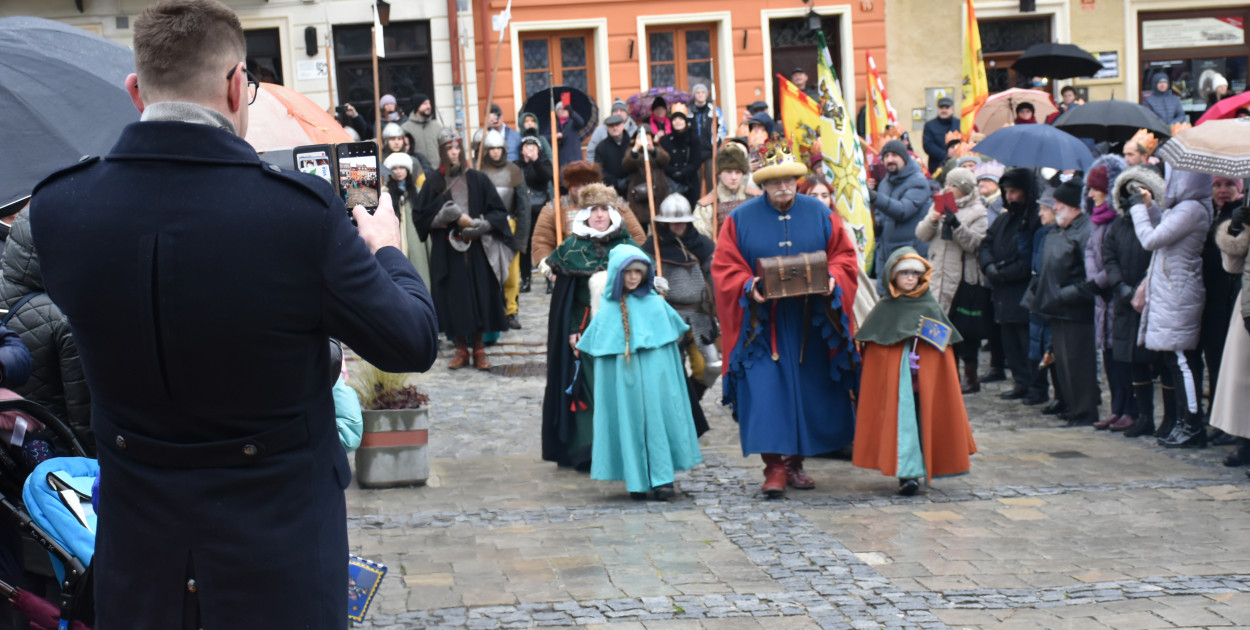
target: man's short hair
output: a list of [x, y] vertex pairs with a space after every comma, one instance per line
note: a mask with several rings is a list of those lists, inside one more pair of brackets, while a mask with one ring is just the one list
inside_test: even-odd
[[1074, 95], [1077, 93], [1074, 87], [1070, 85], [1064, 86], [1061, 90], [1061, 95], [1070, 92]]
[[224, 81], [231, 65], [246, 60], [246, 45], [243, 30], [237, 15], [227, 6], [218, 0], [163, 0], [144, 9], [134, 22], [134, 41], [135, 63], [141, 92], [146, 97], [208, 97], [215, 93], [215, 82]]

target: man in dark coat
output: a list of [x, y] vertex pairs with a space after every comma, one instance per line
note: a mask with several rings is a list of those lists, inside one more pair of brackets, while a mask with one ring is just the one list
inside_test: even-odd
[[624, 168], [623, 163], [625, 156], [629, 150], [630, 138], [626, 132], [626, 119], [619, 114], [614, 113], [604, 121], [607, 132], [607, 137], [596, 145], [592, 161], [600, 165], [603, 176], [603, 183], [614, 190], [619, 197], [626, 198], [628, 191], [627, 186], [629, 177]]
[[[916, 238], [916, 229], [931, 201], [928, 182], [918, 162], [910, 156], [905, 144], [899, 140], [892, 140], [882, 148], [881, 158], [888, 172], [886, 179], [880, 182], [868, 182], [875, 189], [870, 191], [870, 198], [875, 218], [880, 227], [876, 252], [876, 269], [883, 269], [886, 261], [895, 249], [905, 246], [913, 246], [923, 257], [928, 251], [928, 243]], [[884, 294], [884, 285], [880, 276], [878, 282], [878, 292]]]
[[106, 160], [88, 159], [48, 177], [35, 189], [30, 210], [31, 226], [48, 294], [68, 316], [92, 395], [91, 417], [99, 448], [101, 502], [93, 563], [97, 630], [276, 627], [346, 630], [347, 537], [344, 495], [351, 474], [335, 425], [328, 338], [339, 338], [365, 360], [388, 372], [424, 371], [436, 359], [436, 324], [428, 291], [399, 247], [399, 222], [385, 193], [375, 215], [355, 207], [359, 233], [348, 220], [343, 202], [323, 179], [265, 164], [245, 141], [251, 95], [243, 30], [233, 11], [216, 0], [168, 0], [148, 7], [134, 20], [136, 74], [125, 84], [142, 117], [127, 127]]
[[947, 132], [960, 130], [960, 119], [953, 117], [953, 100], [944, 97], [938, 100], [938, 116], [926, 122], [923, 132], [923, 147], [928, 159], [929, 172], [933, 173], [944, 164], [948, 157], [946, 138]]
[[1029, 311], [1020, 304], [1031, 278], [1034, 221], [1037, 216], [1037, 186], [1032, 172], [1027, 169], [1017, 168], [1006, 171], [1000, 179], [1004, 200], [1003, 211], [989, 228], [980, 248], [978, 262], [993, 288], [991, 298], [1003, 341], [1004, 360], [1012, 373], [1014, 387], [1001, 395], [1006, 399], [1025, 398], [1032, 376], [1032, 366], [1028, 358], [1029, 326]]

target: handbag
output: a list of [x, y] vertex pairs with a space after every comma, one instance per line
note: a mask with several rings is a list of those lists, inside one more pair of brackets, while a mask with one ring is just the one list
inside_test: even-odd
[[987, 288], [978, 284], [971, 284], [961, 279], [951, 304], [948, 315], [953, 325], [965, 339], [980, 339], [986, 336], [984, 312], [990, 307], [990, 292]]

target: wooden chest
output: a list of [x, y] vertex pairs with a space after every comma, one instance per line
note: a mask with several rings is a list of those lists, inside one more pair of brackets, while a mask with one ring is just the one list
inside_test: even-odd
[[759, 293], [766, 299], [773, 299], [827, 293], [830, 275], [828, 271], [826, 254], [823, 250], [795, 255], [757, 259], [757, 274], [760, 279]]

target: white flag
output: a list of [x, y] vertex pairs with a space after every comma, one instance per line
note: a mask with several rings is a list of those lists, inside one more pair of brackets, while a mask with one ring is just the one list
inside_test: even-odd
[[372, 5], [373, 11], [373, 17], [374, 21], [373, 26], [375, 38], [376, 56], [379, 58], [385, 58], [385, 45], [382, 27], [376, 3]]

